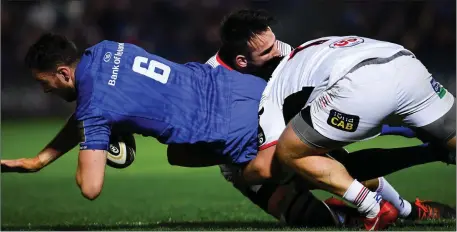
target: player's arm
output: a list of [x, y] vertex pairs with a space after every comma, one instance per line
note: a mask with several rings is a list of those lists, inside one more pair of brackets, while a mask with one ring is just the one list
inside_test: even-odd
[[83, 196], [90, 200], [96, 199], [100, 194], [103, 186], [106, 161], [107, 158], [106, 153], [109, 147], [110, 127], [107, 120], [96, 114], [90, 114], [77, 119], [82, 123], [79, 123], [79, 129], [81, 132], [81, 138], [80, 149], [78, 159], [78, 164], [76, 174], [76, 180]]
[[48, 165], [69, 151], [73, 148], [78, 144], [80, 140], [79, 138], [77, 122], [73, 113], [66, 123], [56, 136], [38, 153], [38, 155], [32, 158], [25, 158], [10, 160], [1, 160], [1, 172], [35, 172], [40, 170], [44, 167]]
[[[259, 111], [259, 121], [258, 136], [257, 134], [259, 148], [256, 157], [247, 164], [242, 173], [242, 177], [247, 183], [254, 184], [258, 184], [272, 178], [282, 178], [280, 171], [280, 169], [274, 159], [274, 154], [277, 141], [285, 127], [285, 125], [282, 120], [276, 120], [283, 118], [282, 111], [269, 101], [266, 100]], [[276, 123], [271, 123], [273, 121]]]
[[77, 184], [80, 188], [81, 192], [86, 199], [92, 200], [96, 199], [100, 194], [103, 186], [106, 161], [106, 150], [82, 150], [79, 152], [78, 165], [76, 175]]

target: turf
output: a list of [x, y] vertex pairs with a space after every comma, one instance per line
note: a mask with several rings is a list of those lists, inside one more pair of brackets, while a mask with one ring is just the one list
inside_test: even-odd
[[[1, 230], [8, 230], [306, 230], [306, 228], [290, 228], [281, 226], [272, 218], [247, 200], [222, 178], [217, 167], [196, 169], [173, 167], [167, 164], [165, 153], [166, 147], [160, 144], [154, 139], [138, 136], [137, 141], [137, 158], [130, 168], [120, 170], [107, 167], [104, 189], [101, 196], [95, 201], [87, 201], [81, 196], [74, 179], [78, 151], [74, 150], [40, 172], [32, 174], [1, 174]], [[408, 169], [386, 177], [406, 199], [413, 200], [418, 196], [443, 202], [455, 207], [456, 203], [456, 174], [455, 167], [439, 163], [433, 163]], [[2, 123], [2, 158], [32, 157], [52, 138], [59, 129], [62, 121], [56, 120], [46, 121], [11, 121]], [[417, 140], [389, 136], [349, 146], [350, 151], [370, 146], [381, 147], [396, 147], [418, 144]], [[455, 220], [448, 221], [435, 221], [413, 224], [400, 222], [391, 230], [456, 230]], [[323, 198], [330, 195], [316, 190], [319, 197]], [[318, 230], [334, 230], [337, 228], [321, 228]]]

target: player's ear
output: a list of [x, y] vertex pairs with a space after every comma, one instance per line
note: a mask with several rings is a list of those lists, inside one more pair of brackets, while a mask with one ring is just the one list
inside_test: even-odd
[[57, 77], [63, 82], [69, 82], [71, 78], [70, 77], [71, 71], [69, 67], [67, 66], [58, 66], [57, 69]]
[[243, 55], [237, 55], [235, 59], [235, 64], [240, 68], [246, 68], [247, 66], [247, 60], [245, 56]]

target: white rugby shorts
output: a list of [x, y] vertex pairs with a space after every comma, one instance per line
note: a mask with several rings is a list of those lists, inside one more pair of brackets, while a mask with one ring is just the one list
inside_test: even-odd
[[[454, 96], [436, 81], [421, 62], [411, 55], [400, 53], [392, 57], [384, 59], [372, 59], [361, 63], [332, 86], [323, 91], [306, 107], [310, 107], [308, 111], [314, 130], [325, 137], [335, 141], [349, 143], [369, 139], [379, 135], [382, 124], [391, 119], [396, 118], [406, 125], [413, 127], [423, 127], [437, 120], [449, 111], [454, 103]], [[275, 144], [282, 132], [286, 126], [282, 111], [279, 107], [267, 100], [263, 104], [260, 112], [259, 151]]]

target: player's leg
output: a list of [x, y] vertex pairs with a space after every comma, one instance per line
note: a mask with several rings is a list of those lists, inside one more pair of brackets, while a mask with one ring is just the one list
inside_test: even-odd
[[388, 201], [397, 209], [399, 213], [399, 217], [404, 218], [408, 217], [412, 211], [412, 205], [402, 197], [384, 177], [373, 179], [365, 181], [362, 181], [362, 184], [372, 191], [376, 192], [380, 194], [384, 200]]
[[346, 150], [342, 149], [335, 150], [329, 153], [331, 157], [336, 159], [342, 163], [353, 177], [361, 181], [368, 188], [372, 191], [379, 192], [383, 198], [393, 204], [398, 211], [400, 217], [410, 220], [419, 220], [443, 218], [456, 218], [456, 211], [450, 206], [434, 201], [423, 201], [419, 199], [415, 201], [406, 201], [385, 178], [374, 178], [377, 176], [384, 176], [408, 167], [438, 161], [455, 164], [455, 156], [450, 157], [448, 149], [432, 144], [423, 144], [418, 146], [387, 149], [383, 149], [377, 148], [360, 150], [349, 154]]
[[[332, 201], [327, 200], [323, 202], [319, 200], [309, 191], [316, 188], [313, 185], [296, 176], [287, 183], [278, 184], [277, 186], [268, 202], [268, 210], [278, 217], [288, 225], [295, 226], [318, 227], [335, 226], [339, 227], [344, 226], [352, 227], [356, 226], [360, 226], [360, 215], [356, 209], [345, 204], [343, 201], [335, 199]], [[274, 187], [273, 182], [271, 186]]]
[[[434, 201], [425, 201], [418, 199], [412, 202], [405, 200], [385, 178], [376, 178], [364, 169], [360, 163], [369, 164], [372, 157], [370, 153], [365, 154], [368, 158], [361, 155], [354, 156], [360, 160], [353, 159], [353, 153], [349, 153], [344, 149], [338, 149], [329, 153], [328, 155], [338, 160], [346, 167], [348, 171], [354, 178], [359, 180], [366, 187], [372, 191], [380, 193], [384, 200], [386, 200], [393, 204], [395, 208], [399, 211], [399, 217], [411, 220], [419, 220], [443, 218], [456, 218], [456, 211], [450, 206]], [[396, 171], [396, 165], [390, 165], [390, 163], [397, 163], [395, 162], [385, 162], [387, 167], [383, 168], [378, 168], [374, 165], [376, 167], [374, 171], [385, 175], [390, 174]], [[376, 157], [391, 150], [390, 149], [367, 149], [368, 151], [373, 150], [376, 155], [372, 155], [382, 161], [382, 157]], [[423, 152], [422, 149], [429, 149], [431, 154], [434, 151], [428, 148], [430, 147], [418, 146], [418, 152]], [[405, 154], [406, 154], [417, 147], [405, 147]], [[394, 160], [398, 161], [395, 156], [392, 157], [388, 152], [386, 159]], [[406, 158], [403, 163], [408, 167], [409, 166], [418, 165], [416, 164], [408, 165]], [[359, 169], [365, 170], [360, 173]], [[400, 157], [403, 153], [398, 153]], [[351, 162], [346, 162], [348, 158]], [[381, 150], [377, 154], [377, 150]], [[420, 153], [415, 153], [420, 156]], [[412, 159], [417, 163], [417, 160]]]
[[380, 131], [382, 121], [397, 110], [397, 102], [392, 80], [395, 69], [386, 64], [404, 54], [398, 54], [389, 58], [383, 59], [374, 59], [360, 64], [343, 78], [313, 101], [310, 106], [305, 108], [290, 122], [277, 143], [276, 155], [280, 161], [296, 170], [300, 175], [313, 181], [324, 189], [340, 196], [357, 206], [359, 211], [367, 216], [366, 227], [368, 228], [377, 221], [388, 224], [395, 220], [395, 213], [384, 218], [384, 212], [396, 212], [393, 206], [382, 201], [382, 197], [364, 187], [361, 183], [351, 177], [343, 165], [334, 160], [324, 158], [314, 155], [330, 149], [334, 149], [346, 145], [339, 141], [347, 142], [358, 141], [375, 136]]
[[[290, 173], [280, 173], [281, 169], [277, 167], [278, 163], [273, 158], [275, 145], [259, 152], [257, 156], [246, 164], [241, 166], [227, 165], [221, 165], [221, 171], [224, 177], [234, 185], [241, 193], [266, 212], [285, 223], [292, 226], [320, 227], [325, 226], [335, 226], [348, 225], [347, 221], [358, 216], [357, 211], [350, 207], [339, 205], [337, 210], [333, 210], [325, 203], [317, 199], [309, 190], [311, 184], [306, 182], [299, 178], [294, 178], [294, 175], [287, 175]], [[338, 218], [337, 214], [344, 215]], [[295, 183], [300, 180], [299, 184]], [[274, 175], [275, 179], [271, 179]]]
[[[440, 86], [440, 88], [436, 90], [437, 95], [432, 95], [435, 97], [423, 99], [421, 102], [425, 107], [405, 119], [413, 126], [418, 124], [420, 125], [427, 124], [424, 126], [417, 127], [418, 135], [425, 139], [430, 141], [438, 146], [446, 147], [449, 151], [450, 156], [455, 161], [455, 140], [456, 126], [455, 121], [456, 117], [455, 98], [450, 93], [446, 93], [444, 87]], [[456, 218], [456, 213], [455, 209], [441, 203], [429, 201], [422, 201], [417, 198], [413, 205], [413, 213], [409, 215], [410, 219], [445, 218]], [[433, 108], [439, 106], [440, 111], [436, 112], [435, 109], [429, 110], [428, 107]], [[423, 81], [424, 88], [427, 83]], [[445, 111], [451, 105], [450, 110]]]
[[[260, 185], [252, 185], [233, 178], [233, 171], [230, 171], [226, 168], [221, 168], [226, 178], [234, 181], [234, 186], [253, 202], [268, 213], [284, 220], [290, 225], [302, 225], [311, 226], [311, 222], [317, 223], [321, 226], [333, 224], [331, 213], [326, 206], [313, 200], [300, 201], [296, 201], [292, 204], [286, 200], [278, 200], [278, 196], [296, 196], [297, 194], [288, 187], [270, 182]], [[411, 204], [407, 201], [403, 201], [403, 199], [393, 187], [383, 178], [383, 183], [379, 184], [378, 178], [362, 182], [365, 186], [374, 192], [379, 192], [385, 199], [394, 204], [403, 217], [410, 215], [417, 215], [416, 210], [411, 214]], [[254, 176], [257, 182], [263, 182], [271, 177], [270, 165], [272, 164], [271, 155], [259, 155], [243, 170], [246, 171], [247, 167], [251, 167], [250, 178]], [[332, 205], [333, 214], [342, 212], [346, 218], [350, 218], [349, 215], [355, 216], [354, 211], [352, 211], [345, 206], [339, 206], [337, 211]], [[340, 152], [337, 153], [333, 150], [332, 155], [339, 158], [348, 157], [352, 157], [342, 148]], [[358, 166], [352, 165], [348, 169], [350, 173], [356, 173], [360, 166], [360, 162]], [[319, 215], [320, 221], [310, 216], [305, 212], [314, 212], [315, 210], [324, 215], [317, 213], [309, 215]], [[451, 209], [445, 205], [440, 211], [445, 215], [446, 209]], [[291, 211], [299, 213], [287, 213], [291, 208], [300, 209]], [[367, 180], [357, 176], [354, 176], [361, 180]], [[239, 175], [240, 171], [236, 171], [236, 175]], [[369, 160], [365, 160], [368, 162], [362, 161], [362, 163], [368, 163]], [[297, 196], [302, 199], [305, 196]]]
[[308, 187], [311, 188], [309, 184], [304, 182], [301, 178], [290, 178], [287, 183], [279, 183], [275, 181], [266, 181], [261, 185], [249, 185], [245, 182], [241, 182], [232, 177], [241, 171], [240, 167], [231, 165], [220, 165], [221, 172], [225, 179], [233, 184], [236, 189], [251, 201], [267, 213], [284, 223], [290, 226], [322, 227], [347, 226], [355, 226], [359, 215], [355, 209], [346, 205], [338, 200], [332, 200], [327, 203], [319, 200], [309, 191]]
[[[322, 148], [318, 148], [312, 145], [305, 144], [296, 134], [293, 128], [289, 124], [278, 141], [276, 155], [280, 161], [297, 172], [302, 177], [316, 185], [321, 189], [328, 191], [337, 195], [352, 203], [357, 207], [358, 211], [368, 218], [365, 224], [367, 229], [378, 228], [377, 222], [381, 223], [381, 227], [385, 227], [396, 219], [397, 215], [397, 211], [393, 206], [383, 202], [382, 209], [380, 204], [381, 196], [363, 186], [362, 184], [350, 176], [342, 164], [335, 160], [327, 157], [315, 155], [326, 151]], [[391, 218], [387, 220], [383, 218], [380, 220], [379, 215], [386, 212]], [[309, 132], [304, 136], [309, 137]]]
[[[434, 79], [421, 62], [413, 57], [406, 57], [398, 60], [397, 67], [403, 67], [397, 69], [398, 74], [403, 76], [396, 83], [397, 89], [398, 105], [397, 114], [403, 116], [403, 121], [412, 127], [416, 128], [418, 137], [435, 145], [445, 147], [450, 151], [451, 156], [455, 158], [456, 110], [455, 101], [455, 97], [450, 93], [439, 83]], [[424, 212], [437, 211], [442, 209], [441, 205], [434, 204], [422, 205], [420, 201], [416, 205], [419, 210]], [[423, 214], [417, 216], [422, 217]]]
[[[272, 160], [272, 155], [265, 151], [274, 151], [274, 146], [270, 149], [265, 149], [263, 154], [258, 155], [255, 159], [242, 166], [228, 165], [221, 165], [221, 171], [226, 180], [232, 183], [237, 190], [266, 212], [281, 221], [291, 226], [321, 227], [326, 226], [360, 226], [359, 219], [360, 215], [357, 210], [344, 204], [345, 203], [337, 200], [331, 201], [328, 204], [316, 198], [309, 190], [315, 188], [309, 183], [293, 174], [283, 173], [278, 177], [278, 171], [273, 175], [278, 178], [272, 179], [272, 169], [277, 170], [276, 168], [271, 168], [270, 166], [277, 163]], [[252, 178], [248, 181], [242, 177]], [[253, 184], [255, 182], [263, 184]], [[249, 164], [255, 164], [250, 167]], [[258, 170], [264, 169], [263, 172]]]
[[[275, 145], [264, 150], [253, 160], [252, 160], [241, 170], [232, 171], [233, 169], [226, 165], [221, 166], [221, 170], [226, 179], [232, 181], [235, 187], [253, 202], [270, 214], [285, 221], [288, 225], [325, 226], [331, 226], [335, 225], [334, 214], [344, 214], [345, 221], [340, 221], [339, 223], [348, 225], [346, 222], [359, 215], [356, 210], [344, 204], [330, 205], [331, 211], [328, 205], [319, 201], [309, 193], [307, 187], [311, 185], [305, 181], [301, 181], [302, 188], [306, 186], [305, 191], [297, 191], [289, 184], [275, 184], [279, 182], [266, 181], [272, 178], [272, 164], [274, 164], [272, 155], [268, 151], [274, 152]], [[378, 187], [378, 179], [375, 179], [376, 183], [369, 181], [366, 184], [368, 188], [372, 188], [375, 193]], [[281, 181], [285, 179], [288, 183], [293, 179], [298, 180], [294, 174], [291, 178], [283, 177]], [[388, 191], [384, 191], [380, 194], [391, 193]], [[402, 203], [407, 207], [409, 203]], [[245, 178], [239, 178], [241, 174]], [[254, 185], [254, 184], [264, 183], [261, 185]], [[386, 187], [385, 190], [391, 190]]]
[[349, 154], [345, 149], [338, 149], [329, 153], [328, 156], [338, 160], [346, 167], [348, 171], [354, 178], [359, 180], [366, 187], [371, 191], [379, 193], [383, 199], [389, 201], [399, 212], [399, 216], [404, 218], [411, 214], [411, 210], [412, 206], [409, 202], [403, 199], [400, 195], [390, 184], [384, 177], [368, 179], [370, 178], [364, 178], [364, 176], [358, 176], [358, 171], [361, 167], [366, 165], [360, 165], [361, 163], [368, 164], [372, 161], [371, 160], [367, 160], [362, 156], [358, 157], [362, 159], [357, 163], [349, 163], [349, 166], [344, 162], [347, 157], [352, 157], [353, 153]]
[[[293, 204], [288, 201], [281, 198], [289, 198], [286, 196], [296, 196], [305, 199], [310, 199], [310, 197], [300, 196], [304, 194], [297, 195], [297, 193], [287, 185], [277, 184], [273, 182], [265, 181], [271, 178], [271, 174], [272, 156], [267, 153], [264, 152], [260, 154], [243, 169], [244, 173], [239, 171], [231, 172], [226, 168], [221, 168], [225, 177], [233, 181], [235, 186], [239, 190], [252, 201], [270, 214], [277, 218], [281, 218], [286, 221], [289, 225], [297, 225], [297, 224], [310, 226], [312, 222], [322, 225], [327, 225], [332, 222], [329, 212], [326, 206], [321, 203], [313, 202], [316, 200], [308, 200], [294, 201]], [[374, 192], [378, 192], [396, 207], [402, 213], [401, 215], [406, 217], [411, 211], [411, 205], [408, 201], [403, 202], [397, 191], [384, 180], [383, 188], [379, 188], [379, 182], [377, 177], [376, 179], [363, 182], [366, 187]], [[310, 204], [314, 210], [320, 211], [329, 217], [320, 216], [322, 219], [318, 221], [306, 213], [310, 211]], [[353, 210], [348, 209], [345, 205], [339, 205], [337, 213], [343, 212], [347, 218], [355, 215]], [[248, 180], [241, 178], [235, 178], [242, 173]], [[302, 181], [303, 185], [309, 186], [311, 184]], [[261, 185], [251, 185], [255, 183], [265, 183]], [[234, 179], [230, 174], [236, 173]], [[293, 208], [293, 213], [287, 213]], [[268, 208], [264, 207], [268, 201]], [[274, 150], [274, 146], [268, 148]], [[349, 153], [345, 152], [346, 156]], [[317, 214], [310, 214], [314, 216]]]
[[[246, 166], [243, 171], [244, 180], [248, 182], [248, 183], [241, 184], [242, 180], [233, 180], [240, 186], [249, 186], [255, 183], [262, 183], [271, 178], [272, 174], [271, 168], [273, 163], [271, 154], [264, 153], [269, 150], [265, 150], [259, 153], [259, 155]], [[404, 218], [408, 216], [413, 212], [413, 215], [417, 215], [412, 210], [412, 206], [410, 202], [404, 200], [394, 188], [383, 178], [376, 178], [371, 180], [365, 181], [363, 183], [366, 187], [372, 191], [380, 194], [383, 198], [391, 203], [398, 209], [400, 216]], [[373, 161], [364, 159], [366, 157], [360, 156], [361, 160], [357, 164], [351, 165], [348, 168], [349, 173], [357, 173], [353, 176], [361, 181], [368, 180], [358, 176], [357, 177], [358, 171], [361, 167], [360, 163], [368, 164]], [[269, 193], [268, 190], [276, 190], [265, 187], [259, 193], [251, 194], [248, 196], [253, 202], [258, 201], [265, 202], [265, 199], [262, 201], [262, 195]], [[333, 156], [343, 160], [347, 157], [353, 157], [343, 149], [330, 152]], [[442, 207], [439, 212], [443, 212], [442, 215], [446, 215], [445, 212], [450, 207]], [[290, 206], [297, 207], [303, 207], [308, 208], [298, 203]], [[300, 220], [304, 223], [308, 223], [305, 217]], [[274, 151], [274, 145], [268, 149]], [[248, 193], [251, 192], [250, 188], [246, 188]], [[281, 185], [277, 185], [278, 189], [280, 189]], [[388, 169], [393, 172], [397, 170]], [[270, 210], [266, 212], [273, 214]], [[391, 174], [389, 172], [385, 174]]]
[[[447, 160], [455, 164], [455, 138], [456, 130], [455, 117], [456, 119], [455, 98], [444, 87], [434, 80], [431, 75], [419, 60], [412, 56], [402, 56], [388, 64], [394, 71], [391, 76], [392, 80], [395, 84], [395, 92], [397, 96], [397, 105], [396, 114], [401, 116], [403, 121], [416, 129], [418, 137], [432, 143], [432, 147], [437, 148], [441, 147], [441, 153], [447, 155]], [[411, 210], [407, 209], [402, 215], [412, 219], [420, 219], [446, 217], [455, 218], [455, 210], [445, 205], [434, 202], [416, 200], [411, 206]], [[393, 202], [399, 195], [384, 179], [380, 179], [380, 191], [387, 191], [385, 198]], [[404, 199], [396, 199], [397, 203], [402, 203]], [[447, 147], [450, 152], [442, 151]]]
[[[445, 147], [427, 143], [425, 144], [410, 147], [390, 148], [391, 149], [375, 148], [365, 149], [352, 152], [348, 156], [346, 152], [336, 151], [329, 152], [331, 156], [341, 162], [348, 169], [350, 174], [360, 180], [366, 180], [376, 178], [380, 176], [384, 176], [403, 169], [418, 165], [439, 161], [450, 164], [455, 164], [455, 152], [453, 156]], [[366, 164], [361, 166], [360, 163]]]
[[[442, 108], [446, 109], [446, 108], [450, 103], [451, 108], [434, 121], [434, 116], [432, 116], [440, 113], [430, 114], [426, 114], [428, 118], [432, 118], [433, 121], [422, 126], [418, 126], [417, 129], [418, 136], [419, 136], [425, 140], [430, 141], [431, 143], [445, 147], [450, 151], [455, 162], [455, 141], [456, 125], [455, 121], [456, 117], [456, 110], [455, 101], [453, 97], [450, 93], [447, 93], [448, 97], [446, 98], [453, 100], [453, 102], [445, 101], [436, 98], [428, 101], [435, 102], [439, 102], [437, 104], [442, 105]], [[413, 123], [413, 127], [416, 122], [423, 125], [423, 121], [428, 121], [424, 119], [426, 113], [418, 112], [409, 117], [409, 123]]]
[[[380, 176], [384, 176], [397, 171], [413, 166], [432, 162], [439, 161], [449, 164], [456, 164], [455, 153], [451, 154], [446, 148], [438, 146], [434, 144], [426, 143], [417, 146], [394, 148], [387, 149], [377, 148], [365, 149], [352, 152], [348, 156], [346, 151], [332, 151], [330, 155], [344, 164], [347, 169], [350, 170], [350, 174], [361, 180], [366, 180], [375, 178]], [[410, 128], [401, 126], [393, 126], [383, 125], [381, 135], [397, 135], [409, 138], [416, 138], [416, 132]], [[359, 166], [360, 162], [367, 165]], [[395, 163], [391, 161], [395, 159]]]
[[351, 176], [360, 181], [368, 188], [372, 191], [380, 193], [383, 198], [391, 203], [399, 212], [399, 217], [414, 220], [418, 220], [442, 218], [455, 218], [455, 210], [449, 206], [435, 201], [422, 201], [418, 199], [412, 202], [405, 200], [385, 178], [375, 178], [378, 176], [384, 176], [403, 169], [417, 165], [438, 161], [442, 161], [455, 163], [455, 155], [451, 162], [449, 155], [449, 151], [442, 147], [431, 144], [423, 144], [418, 146], [386, 149], [377, 148], [360, 150], [349, 154], [346, 150], [342, 149], [335, 150], [329, 153], [331, 157], [336, 159], [342, 163], [347, 169]]
[[[316, 226], [336, 226], [343, 225], [352, 227], [358, 225], [359, 221], [357, 220], [359, 216], [358, 212], [353, 208], [349, 207], [342, 202], [332, 198], [327, 204], [320, 201], [311, 194], [307, 188], [311, 188], [310, 184], [303, 181], [299, 184], [303, 190], [296, 191], [295, 185], [287, 184], [280, 184], [276, 182], [268, 181], [263, 180], [264, 184], [260, 185], [252, 185], [245, 182], [236, 177], [240, 175], [242, 169], [238, 166], [226, 165], [221, 165], [221, 171], [226, 180], [233, 183], [234, 187], [255, 204], [271, 215], [292, 226], [305, 226], [309, 227]], [[411, 209], [411, 205], [408, 201], [403, 202], [399, 202], [400, 196], [387, 182], [381, 184], [382, 188], [379, 188], [379, 182], [377, 178], [376, 179], [363, 182], [366, 187], [375, 192], [378, 192], [388, 200], [395, 203], [394, 205], [403, 213], [407, 209]], [[257, 165], [261, 163], [270, 165], [271, 161], [265, 162], [265, 160], [261, 162], [255, 162]], [[296, 183], [301, 179], [293, 178]], [[287, 181], [291, 183], [292, 178]], [[448, 207], [441, 207], [444, 209], [450, 208]], [[262, 178], [259, 174], [257, 178]], [[439, 212], [446, 212], [442, 210]], [[341, 220], [334, 220], [338, 218]]]
[[398, 77], [396, 81], [396, 89], [398, 109], [396, 110], [396, 114], [401, 116], [406, 124], [416, 129], [418, 138], [445, 147], [455, 155], [456, 116], [455, 97], [450, 93], [438, 82], [432, 76], [421, 62], [414, 57], [410, 56], [404, 56], [395, 61], [397, 69], [395, 74]]
[[384, 177], [378, 178], [366, 181], [361, 181], [365, 186], [371, 190], [380, 193], [384, 200], [386, 200], [393, 204], [399, 212], [399, 217], [409, 220], [418, 220], [441, 219], [456, 219], [456, 210], [448, 205], [444, 204], [434, 201], [425, 200], [421, 200], [417, 197], [415, 201], [409, 201], [403, 198], [395, 189]]

